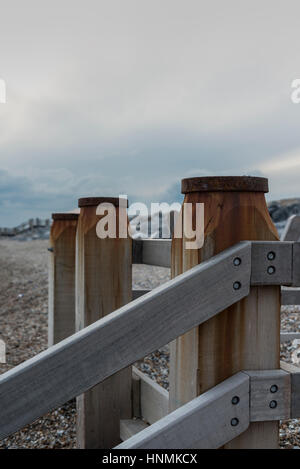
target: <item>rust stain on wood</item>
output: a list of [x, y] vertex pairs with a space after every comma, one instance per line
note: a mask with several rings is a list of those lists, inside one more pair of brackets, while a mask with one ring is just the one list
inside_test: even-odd
[[[171, 410], [209, 389], [242, 369], [273, 369], [279, 367], [280, 295], [280, 288], [276, 286], [251, 288], [250, 296], [223, 311], [218, 315], [182, 337], [178, 338], [171, 346], [172, 363], [170, 373], [170, 400]], [[245, 240], [279, 240], [278, 233], [270, 217], [263, 192], [236, 190], [221, 191], [222, 179], [217, 184], [219, 189], [209, 192], [207, 188], [202, 191], [194, 191], [201, 181], [184, 182], [185, 189], [189, 188], [193, 191], [185, 193], [184, 203], [188, 202], [193, 204], [193, 224], [195, 228], [196, 203], [204, 203], [204, 246], [197, 251], [188, 251], [184, 249], [185, 238], [172, 240], [172, 264], [171, 273], [173, 277], [235, 244]], [[256, 432], [250, 431], [251, 437], [244, 439], [241, 445], [248, 444], [250, 448]], [[270, 431], [267, 447], [277, 446], [274, 440], [274, 432]], [[259, 188], [267, 187], [265, 181], [253, 181]], [[242, 181], [230, 180], [230, 184], [236, 184], [236, 188], [241, 187]], [[265, 431], [263, 426], [258, 426], [263, 435]], [[216, 188], [216, 177], [211, 186]], [[251, 181], [247, 178], [247, 184], [251, 186]], [[197, 357], [192, 357], [190, 353], [196, 353]]]
[[[49, 240], [50, 238], [50, 244], [53, 245], [58, 238], [67, 230], [71, 233], [76, 231], [77, 225], [77, 220], [54, 220], [51, 227]], [[72, 236], [71, 234], [69, 235]]]

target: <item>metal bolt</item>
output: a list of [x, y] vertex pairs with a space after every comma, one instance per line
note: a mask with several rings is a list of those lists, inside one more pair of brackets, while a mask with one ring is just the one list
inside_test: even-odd
[[270, 260], [274, 260], [276, 256], [276, 254], [272, 251], [270, 251], [267, 255], [267, 259]]
[[232, 399], [232, 401], [231, 401], [233, 405], [237, 405], [239, 403], [240, 399], [238, 396], [234, 396]]
[[235, 290], [239, 290], [241, 287], [241, 283], [238, 281], [237, 281], [233, 283], [233, 289]]
[[241, 259], [237, 257], [235, 259], [234, 257], [233, 263], [235, 266], [239, 266], [241, 263]]
[[275, 273], [275, 269], [276, 270], [274, 266], [269, 266], [267, 269], [268, 274], [272, 275], [273, 274]]
[[270, 392], [272, 393], [276, 393], [278, 390], [278, 386], [275, 384], [270, 387]]
[[239, 420], [236, 418], [232, 418], [231, 421], [231, 426], [235, 426], [234, 427], [238, 425], [239, 424]]
[[270, 400], [269, 406], [271, 409], [275, 409], [277, 406], [277, 402], [276, 400], [272, 400], [271, 402]]

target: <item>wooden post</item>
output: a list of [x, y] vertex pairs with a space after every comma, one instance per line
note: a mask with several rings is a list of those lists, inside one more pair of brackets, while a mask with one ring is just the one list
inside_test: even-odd
[[[254, 370], [279, 368], [280, 350], [280, 287], [276, 286], [252, 287], [249, 296], [198, 327], [171, 343], [170, 385], [170, 411], [175, 409], [243, 369]], [[185, 250], [185, 238], [172, 240], [172, 277], [177, 275], [242, 240], [278, 240], [278, 235], [269, 215], [264, 195], [268, 190], [268, 179], [252, 177], [202, 177], [182, 180], [182, 191], [185, 195], [184, 203], [192, 203], [194, 220], [196, 203], [204, 203], [204, 246], [198, 250]], [[278, 422], [260, 422], [251, 424], [249, 429], [225, 447], [229, 448], [277, 448], [279, 439], [278, 430]]]
[[52, 215], [53, 221], [50, 232], [49, 265], [49, 289], [48, 328], [48, 345], [51, 346], [59, 342], [69, 336], [75, 333], [75, 251], [76, 231], [78, 214], [70, 213], [56, 213]]
[[[78, 222], [76, 249], [76, 324], [77, 331], [91, 324], [99, 319], [131, 301], [132, 289], [132, 246], [131, 237], [119, 237], [119, 219], [125, 216], [127, 233], [127, 200], [125, 208], [121, 209], [118, 198], [87, 198], [78, 200], [81, 210]], [[131, 383], [132, 377], [131, 366], [113, 376], [77, 398], [77, 447], [82, 448], [111, 448], [120, 442], [120, 419], [127, 419], [132, 417], [131, 404]], [[112, 203], [116, 210], [116, 238], [108, 238], [100, 239], [96, 232], [96, 226], [102, 216], [96, 215], [96, 208], [101, 203]]]

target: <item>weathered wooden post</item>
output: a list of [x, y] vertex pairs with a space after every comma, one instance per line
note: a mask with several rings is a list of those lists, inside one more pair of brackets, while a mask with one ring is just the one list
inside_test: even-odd
[[52, 215], [53, 221], [50, 232], [49, 277], [49, 294], [48, 323], [48, 345], [51, 346], [71, 335], [75, 333], [75, 251], [76, 233], [78, 214], [72, 213], [55, 213]]
[[[98, 197], [78, 199], [81, 210], [78, 222], [76, 249], [76, 327], [79, 330], [91, 324], [99, 319], [131, 301], [132, 289], [132, 241], [127, 235], [127, 199]], [[82, 448], [111, 448], [120, 442], [120, 418], [126, 419], [131, 418], [131, 366], [113, 376], [77, 398], [77, 447]], [[116, 229], [115, 238], [99, 238], [96, 232], [97, 223], [107, 215], [96, 215], [97, 206], [106, 202], [115, 209], [116, 217]], [[119, 223], [121, 219], [123, 224], [121, 230]], [[122, 207], [118, 204], [121, 199]]]
[[[170, 387], [170, 409], [173, 410], [239, 371], [244, 370], [279, 369], [280, 337], [280, 286], [264, 286], [252, 288], [248, 297], [227, 309], [197, 328], [180, 337], [171, 344]], [[278, 235], [269, 215], [264, 195], [268, 190], [268, 182], [266, 178], [248, 177], [210, 177], [183, 179], [182, 184], [182, 191], [185, 195], [184, 203], [192, 203], [194, 219], [196, 203], [204, 203], [204, 245], [200, 250], [185, 250], [186, 238], [172, 240], [172, 277], [176, 276], [225, 249], [243, 240], [278, 240]], [[278, 422], [260, 422], [251, 424], [247, 431], [227, 445], [228, 448], [278, 448]]]

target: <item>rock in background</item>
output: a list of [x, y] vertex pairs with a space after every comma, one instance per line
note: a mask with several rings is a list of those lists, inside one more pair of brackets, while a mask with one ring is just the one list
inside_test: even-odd
[[299, 197], [294, 199], [284, 199], [277, 201], [271, 201], [268, 205], [269, 212], [273, 221], [277, 228], [279, 235], [281, 235], [287, 221], [290, 216], [300, 214], [300, 201]]

